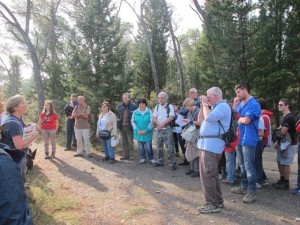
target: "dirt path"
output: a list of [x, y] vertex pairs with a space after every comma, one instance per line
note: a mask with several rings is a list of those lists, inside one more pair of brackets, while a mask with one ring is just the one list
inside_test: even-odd
[[[258, 201], [253, 204], [245, 204], [241, 202], [242, 196], [231, 194], [228, 187], [223, 184], [222, 189], [225, 202], [225, 208], [220, 213], [203, 215], [198, 213], [196, 208], [201, 205], [203, 198], [199, 178], [194, 178], [184, 175], [187, 167], [180, 167], [175, 171], [169, 170], [166, 166], [157, 168], [148, 163], [142, 165], [138, 164], [138, 160], [132, 161], [119, 161], [119, 155], [115, 164], [110, 164], [101, 160], [103, 156], [102, 152], [93, 151], [94, 158], [81, 158], [73, 157], [74, 151], [63, 151], [63, 147], [58, 146], [57, 159], [44, 160], [42, 144], [34, 144], [38, 151], [33, 171], [29, 176], [29, 181], [35, 183], [35, 176], [43, 176], [47, 181], [52, 192], [60, 192], [79, 203], [79, 204], [70, 215], [70, 219], [64, 218], [64, 222], [59, 222], [55, 224], [84, 224], [88, 225], [97, 224], [117, 225], [122, 224], [165, 224], [169, 225], [210, 224], [300, 224], [297, 220], [300, 216], [300, 198], [290, 196], [288, 191], [281, 191], [275, 190], [268, 186], [257, 191]], [[266, 168], [267, 175], [272, 182], [277, 179], [278, 173], [274, 170]], [[43, 210], [44, 216], [51, 217], [46, 210]], [[296, 177], [293, 173], [291, 183], [295, 182]]]

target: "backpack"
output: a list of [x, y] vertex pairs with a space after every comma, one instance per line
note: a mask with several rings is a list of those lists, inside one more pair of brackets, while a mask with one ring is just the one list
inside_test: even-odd
[[[169, 127], [175, 127], [176, 126], [175, 121], [177, 116], [175, 114], [175, 116], [172, 121], [171, 121], [169, 125], [171, 126]], [[170, 110], [170, 106], [169, 105], [171, 104], [167, 103], [167, 105], [165, 107], [167, 114], [167, 119], [169, 116]], [[157, 105], [156, 108], [157, 112], [158, 110], [158, 106], [160, 105]]]
[[295, 127], [296, 132], [300, 132], [300, 119], [296, 122]]
[[268, 141], [267, 146], [271, 147], [272, 145], [273, 147], [272, 136], [272, 129], [270, 117], [267, 115], [262, 115], [263, 118], [267, 118], [269, 122], [269, 127], [267, 129], [269, 130]]
[[226, 145], [231, 145], [229, 144], [235, 141], [236, 141], [238, 133], [238, 126], [237, 115], [237, 111], [230, 107], [231, 111], [231, 118], [229, 128], [226, 132], [220, 120], [218, 122], [222, 129], [225, 133], [223, 134], [223, 138], [221, 138], [225, 141]]

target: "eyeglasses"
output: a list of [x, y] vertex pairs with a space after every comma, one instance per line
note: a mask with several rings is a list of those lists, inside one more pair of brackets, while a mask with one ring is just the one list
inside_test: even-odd
[[191, 93], [197, 93], [195, 92], [188, 92]]
[[278, 104], [278, 107], [284, 106], [284, 104]]

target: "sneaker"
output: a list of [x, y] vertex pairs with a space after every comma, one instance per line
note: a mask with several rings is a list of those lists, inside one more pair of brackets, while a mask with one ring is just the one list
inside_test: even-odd
[[159, 167], [164, 165], [160, 163], [159, 163], [156, 162], [154, 165], [155, 167]]
[[171, 167], [170, 165], [170, 170], [176, 170], [176, 166], [172, 165]]
[[47, 155], [46, 157], [45, 155], [45, 159], [51, 159], [51, 156]]
[[156, 163], [156, 160], [154, 159], [148, 161], [151, 163], [154, 164]]
[[110, 159], [110, 164], [114, 164], [115, 163], [115, 159], [111, 158], [113, 159]]
[[267, 186], [269, 183], [269, 181], [267, 177], [266, 179], [262, 181], [262, 186]]
[[250, 203], [256, 200], [256, 193], [254, 192], [249, 192], [246, 194], [247, 195], [243, 197], [242, 201], [245, 203]]
[[142, 164], [146, 162], [146, 160], [145, 159], [141, 159], [139, 162], [139, 164]]
[[66, 151], [70, 151], [74, 150], [74, 148], [68, 147], [67, 147], [63, 150]]
[[299, 195], [300, 197], [300, 188], [296, 188], [290, 193], [293, 195]]
[[74, 157], [83, 157], [83, 154], [75, 154]]
[[191, 175], [191, 177], [200, 177], [200, 173], [198, 172], [193, 172]]
[[128, 157], [121, 157], [120, 160], [128, 160], [130, 158]]
[[279, 180], [275, 183], [272, 183], [273, 188], [275, 185], [283, 183], [283, 180], [279, 179], [281, 180]]
[[262, 187], [263, 186], [259, 183], [256, 183], [256, 187], [257, 189], [261, 189]]
[[222, 180], [222, 183], [229, 186], [235, 186], [235, 182], [231, 182], [226, 179]]
[[232, 188], [231, 191], [231, 193], [238, 194], [246, 194], [246, 190], [245, 186], [241, 186], [240, 184], [240, 186]]
[[197, 208], [198, 212], [203, 214], [210, 213], [215, 213], [220, 212], [220, 208], [218, 206], [212, 205], [204, 205], [206, 206], [199, 207]]
[[192, 170], [190, 170], [186, 172], [185, 175], [190, 175], [194, 173], [194, 171]]
[[273, 188], [280, 190], [289, 190], [289, 182], [287, 182], [281, 181], [283, 182], [279, 182], [271, 186], [273, 186]]
[[218, 207], [220, 208], [224, 208], [224, 202], [220, 202], [222, 203], [218, 203]]

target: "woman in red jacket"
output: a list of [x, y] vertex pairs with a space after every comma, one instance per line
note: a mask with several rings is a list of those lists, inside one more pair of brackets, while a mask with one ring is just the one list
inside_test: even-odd
[[[44, 141], [45, 155], [45, 159], [50, 159], [51, 157], [55, 158], [56, 148], [56, 142], [55, 140], [56, 134], [59, 124], [58, 116], [54, 109], [53, 104], [51, 101], [45, 101], [44, 107], [39, 117], [38, 127], [41, 131]], [[51, 156], [49, 156], [49, 139], [52, 147], [52, 151]]]

